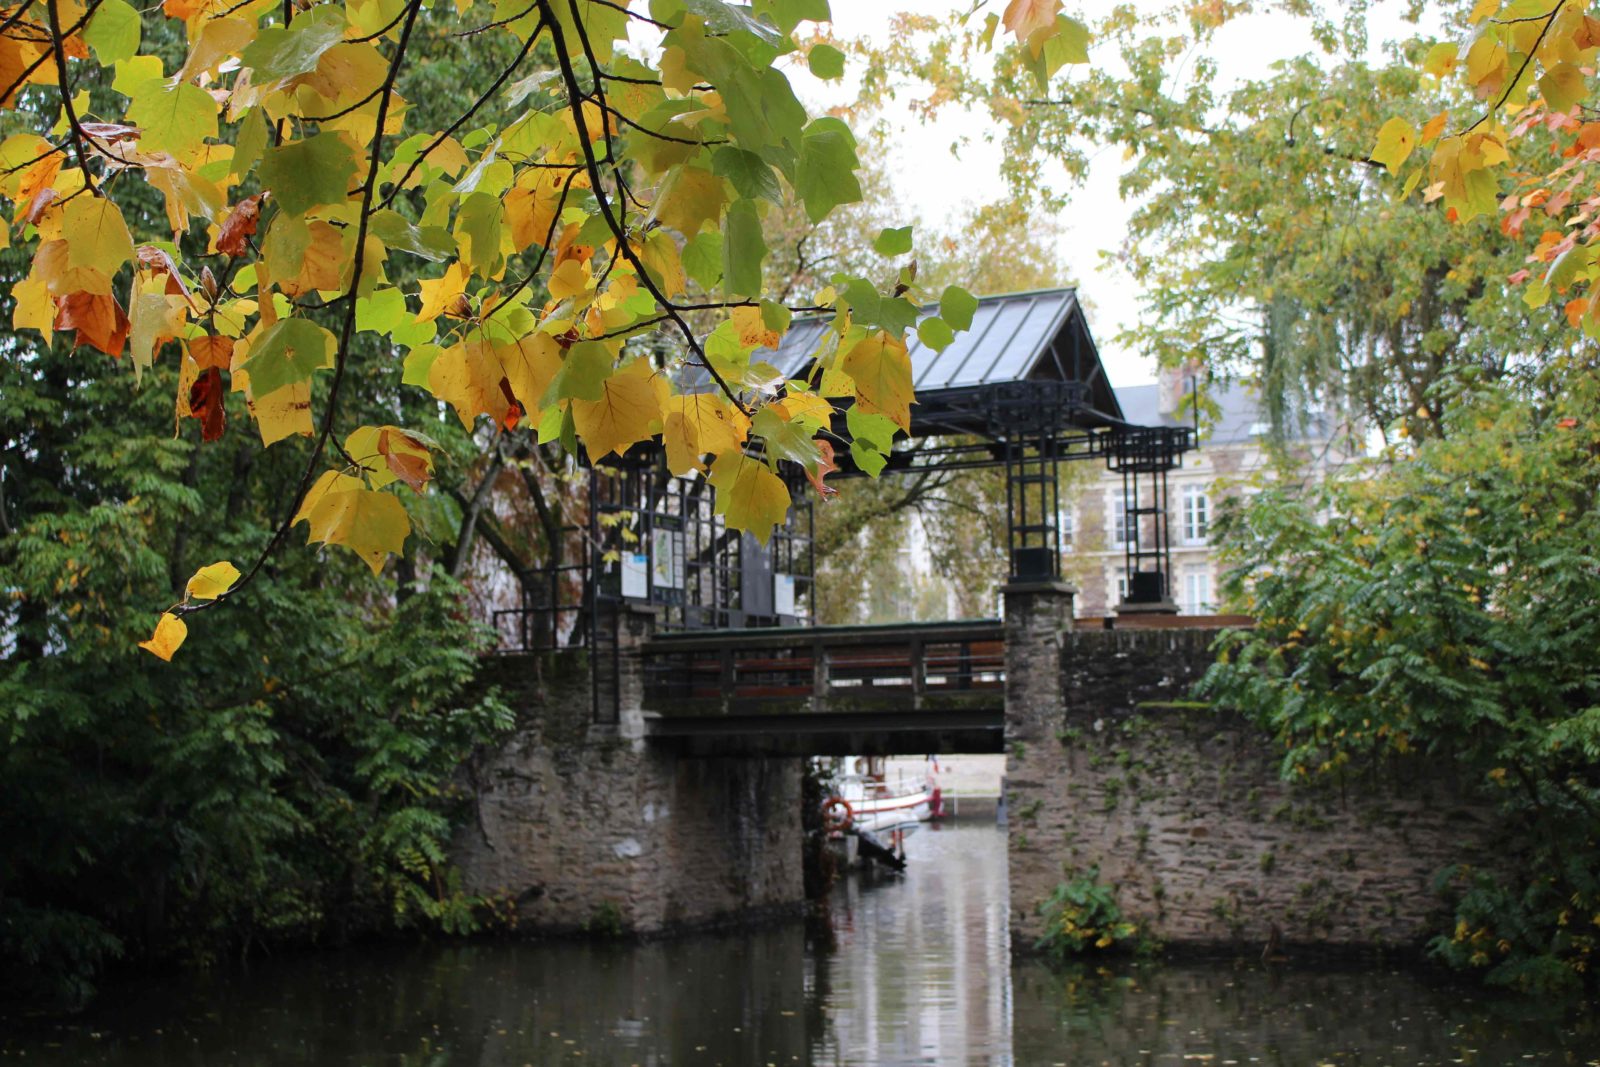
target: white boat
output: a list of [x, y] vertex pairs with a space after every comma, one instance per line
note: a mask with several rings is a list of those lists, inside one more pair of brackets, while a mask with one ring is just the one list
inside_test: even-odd
[[897, 776], [893, 782], [887, 780], [881, 757], [855, 759], [857, 773], [841, 775], [837, 779], [837, 793], [828, 801], [830, 821], [841, 827], [877, 833], [895, 831], [905, 834], [938, 814], [940, 796], [938, 788], [929, 778]]

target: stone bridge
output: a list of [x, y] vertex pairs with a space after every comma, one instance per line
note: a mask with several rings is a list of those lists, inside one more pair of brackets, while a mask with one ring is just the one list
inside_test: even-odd
[[484, 673], [518, 708], [520, 728], [506, 744], [473, 760], [462, 776], [475, 808], [454, 849], [470, 891], [498, 897], [518, 928], [533, 933], [606, 929], [645, 934], [799, 911], [801, 907], [801, 756], [831, 754], [1005, 752], [1013, 937], [1025, 948], [1041, 930], [1036, 907], [1060, 881], [1095, 870], [1148, 932], [1170, 942], [1259, 946], [1276, 926], [1290, 945], [1412, 944], [1427, 930], [1437, 901], [1428, 887], [1437, 868], [1488, 853], [1486, 811], [1442, 772], [1376, 767], [1314, 790], [1283, 784], [1273, 748], [1236, 714], [1193, 702], [1190, 688], [1207, 667], [1219, 628], [1249, 620], [1160, 616], [1115, 620], [1073, 620], [1071, 587], [1045, 581], [1005, 589], [1005, 619], [880, 627], [826, 627], [657, 635], [651, 612], [623, 609], [615, 658], [616, 721], [596, 721], [588, 652], [497, 656]]

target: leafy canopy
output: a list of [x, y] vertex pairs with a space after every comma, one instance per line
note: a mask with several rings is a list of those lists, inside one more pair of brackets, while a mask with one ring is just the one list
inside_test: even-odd
[[[598, 458], [663, 433], [680, 466], [733, 487], [719, 498], [730, 523], [764, 535], [787, 514], [788, 490], [772, 470], [782, 458], [823, 474], [815, 404], [824, 372], [832, 395], [905, 429], [911, 402], [903, 339], [923, 295], [909, 266], [885, 293], [869, 278], [846, 275], [792, 303], [764, 300], [768, 218], [793, 201], [814, 221], [860, 197], [858, 143], [842, 120], [808, 115], [785, 75], [801, 24], [830, 18], [826, 0], [654, 0], [629, 6], [601, 0], [350, 0], [286, 5], [270, 0], [169, 0], [141, 14], [122, 0], [25, 0], [0, 22], [0, 102], [12, 107], [44, 95], [60, 104], [54, 126], [0, 142], [0, 185], [32, 264], [14, 290], [13, 327], [128, 359], [139, 376], [161, 359], [179, 360], [177, 415], [200, 419], [207, 443], [224, 436], [223, 394], [243, 393], [265, 449], [310, 438], [297, 486], [266, 549], [225, 588], [199, 577], [146, 646], [169, 657], [184, 636], [183, 618], [237, 596], [300, 521], [311, 539], [348, 547], [376, 570], [411, 534], [412, 497], [426, 491], [431, 464], [426, 438], [401, 426], [337, 428], [349, 390], [420, 389], [453, 408], [465, 427], [536, 425], [539, 437]], [[509, 37], [513, 57], [441, 122], [428, 101], [404, 95], [429, 67]], [[779, 340], [795, 311], [831, 316], [810, 379], [782, 383], [753, 353]], [[1023, 49], [1048, 66], [1074, 51], [1051, 43], [1074, 24], [1054, 14], [1059, 3], [1011, 3], [1003, 18]], [[351, 351], [366, 333], [392, 354], [389, 381], [351, 380]], [[880, 467], [893, 435], [872, 419], [849, 447]], [[165, 216], [152, 228], [129, 205], [147, 190], [160, 194]], [[181, 55], [155, 45], [157, 23], [183, 26]], [[673, 341], [637, 355], [629, 342], [663, 330]], [[822, 50], [812, 63], [824, 77], [837, 74], [841, 57]], [[682, 397], [717, 430], [689, 432]], [[891, 235], [884, 250], [905, 255], [909, 235]]]

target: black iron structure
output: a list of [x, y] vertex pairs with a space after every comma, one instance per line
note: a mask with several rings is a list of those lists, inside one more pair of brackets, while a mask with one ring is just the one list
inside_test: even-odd
[[[1011, 581], [1056, 581], [1061, 575], [1060, 466], [1065, 462], [1100, 461], [1123, 476], [1129, 604], [1153, 604], [1169, 599], [1170, 545], [1167, 512], [1167, 475], [1197, 443], [1194, 428], [1184, 425], [1134, 426], [1124, 422], [1072, 289], [983, 299], [971, 328], [941, 353], [910, 343], [917, 398], [905, 446], [890, 454], [884, 475], [936, 467], [942, 470], [1005, 467]], [[728, 528], [715, 508], [714, 491], [702, 476], [672, 476], [660, 445], [645, 443], [590, 467], [587, 522], [564, 530], [564, 549], [549, 569], [525, 581], [522, 606], [495, 614], [505, 644], [523, 651], [587, 646], [595, 657], [595, 707], [598, 721], [616, 720], [618, 608], [625, 602], [654, 606], [660, 634], [810, 625], [815, 576], [811, 495], [802, 474], [786, 475], [795, 505], [767, 544]], [[789, 378], [802, 377], [829, 336], [822, 321], [799, 321], [768, 360]], [[843, 448], [836, 450], [840, 478], [861, 474]], [[833, 429], [843, 440], [847, 435], [842, 414]]]

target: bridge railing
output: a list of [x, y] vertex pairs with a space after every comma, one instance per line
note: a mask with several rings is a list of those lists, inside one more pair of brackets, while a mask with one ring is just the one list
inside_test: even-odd
[[701, 715], [779, 713], [801, 710], [838, 712], [996, 705], [1003, 701], [1005, 666], [1003, 625], [995, 619], [924, 624], [731, 630], [660, 636], [641, 647], [646, 709], [664, 714]]

